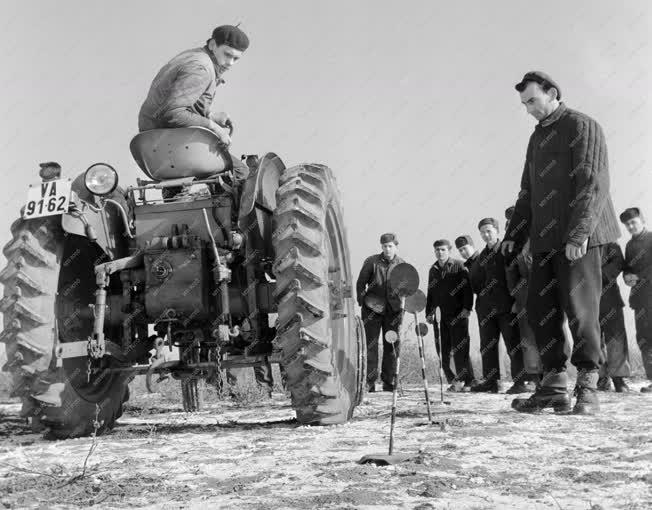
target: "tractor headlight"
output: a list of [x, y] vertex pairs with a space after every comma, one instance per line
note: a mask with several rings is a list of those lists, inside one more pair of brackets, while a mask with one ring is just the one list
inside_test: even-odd
[[96, 163], [88, 168], [85, 173], [84, 182], [86, 187], [92, 194], [101, 196], [109, 194], [114, 191], [118, 183], [118, 176], [116, 170], [108, 164], [102, 163]]

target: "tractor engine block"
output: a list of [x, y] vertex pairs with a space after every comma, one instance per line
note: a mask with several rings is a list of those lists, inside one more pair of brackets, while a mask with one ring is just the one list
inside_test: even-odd
[[211, 296], [211, 273], [207, 257], [207, 249], [198, 237], [184, 236], [174, 236], [162, 238], [154, 238], [144, 252], [145, 276], [145, 306], [147, 318], [152, 322], [173, 318], [186, 323], [192, 321], [209, 319], [214, 313], [215, 306]]

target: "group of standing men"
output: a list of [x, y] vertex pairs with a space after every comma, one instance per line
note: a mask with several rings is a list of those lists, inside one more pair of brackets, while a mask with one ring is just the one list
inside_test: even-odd
[[[622, 299], [616, 280], [620, 273], [631, 290], [629, 302], [635, 314], [636, 335], [647, 377], [652, 382], [652, 232], [647, 231], [639, 208], [627, 208], [619, 217], [631, 236], [624, 257], [617, 241], [621, 233], [609, 192], [609, 174], [606, 143], [600, 125], [587, 115], [571, 109], [561, 102], [561, 88], [547, 73], [527, 72], [515, 88], [528, 112], [539, 122], [529, 140], [519, 194], [514, 206], [507, 209], [504, 240], [499, 239], [499, 222], [493, 218], [482, 218], [477, 227], [486, 247], [476, 252], [470, 235], [456, 237], [455, 245], [465, 262], [451, 258], [452, 244], [443, 238], [434, 242], [436, 260], [429, 272], [426, 311], [427, 318], [440, 333], [442, 360], [450, 391], [475, 391], [498, 392], [501, 378], [498, 345], [501, 334], [510, 358], [512, 385], [506, 392], [513, 394], [532, 392], [529, 398], [514, 398], [512, 408], [523, 413], [552, 408], [558, 412], [569, 412], [571, 407], [566, 368], [569, 352], [563, 324], [566, 320], [572, 336], [571, 362], [578, 370], [573, 411], [576, 415], [600, 412], [597, 391], [609, 389], [612, 383], [619, 392], [630, 391], [625, 378], [630, 376]], [[397, 329], [400, 319], [400, 299], [388, 285], [390, 271], [403, 260], [398, 257], [396, 234], [383, 234], [380, 239], [383, 253], [366, 258], [357, 282], [357, 298], [362, 310], [368, 346], [367, 390], [374, 391], [378, 372], [378, 336], [382, 329], [384, 350], [381, 374], [384, 390], [393, 390], [396, 351], [401, 344], [385, 342], [385, 332]], [[468, 320], [473, 307], [474, 295], [480, 333], [483, 380], [476, 382], [470, 358]], [[652, 383], [640, 391], [652, 393]], [[441, 320], [436, 320], [435, 309], [439, 309]], [[449, 365], [452, 355], [455, 371]]]

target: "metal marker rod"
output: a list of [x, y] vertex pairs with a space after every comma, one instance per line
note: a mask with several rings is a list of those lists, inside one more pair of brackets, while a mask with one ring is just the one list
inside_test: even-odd
[[[400, 336], [398, 336], [396, 342], [392, 343], [392, 351], [396, 360], [396, 367], [393, 380], [393, 396], [391, 414], [389, 449], [389, 455], [392, 455], [394, 443], [394, 431], [396, 416], [397, 401], [400, 364], [400, 350], [397, 356], [395, 344], [400, 341]], [[405, 297], [401, 295], [401, 307], [399, 324], [397, 330], [397, 335], [400, 334], [405, 310]]]
[[416, 326], [417, 339], [419, 354], [421, 361], [421, 366], [422, 376], [424, 387], [424, 392], [426, 401], [428, 417], [429, 422], [432, 422], [432, 417], [429, 396], [428, 383], [426, 373], [425, 363], [424, 348], [424, 343], [418, 323], [417, 313], [413, 311], [413, 314]]
[[393, 400], [391, 414], [390, 432], [389, 449], [389, 455], [393, 455], [394, 437], [394, 429], [396, 417], [397, 400], [398, 388], [398, 376], [400, 368], [400, 355], [396, 357], [396, 369], [394, 377]]
[[436, 326], [435, 337], [438, 347], [439, 368], [440, 390], [440, 396], [441, 404], [444, 405], [443, 384], [443, 364], [442, 357], [441, 334], [441, 330], [440, 326], [442, 318], [440, 309], [437, 307], [436, 314]]

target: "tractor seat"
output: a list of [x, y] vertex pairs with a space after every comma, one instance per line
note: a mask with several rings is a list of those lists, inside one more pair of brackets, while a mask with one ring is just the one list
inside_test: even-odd
[[231, 164], [230, 156], [220, 143], [217, 135], [208, 129], [201, 127], [185, 127], [148, 130], [140, 133], [133, 138], [130, 144], [131, 153], [140, 168], [152, 179], [158, 181], [188, 177], [202, 178], [224, 172]]

